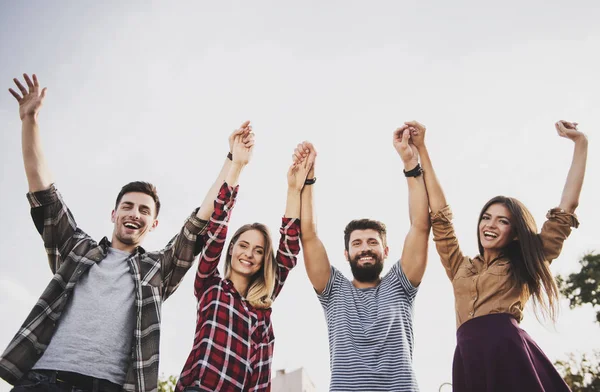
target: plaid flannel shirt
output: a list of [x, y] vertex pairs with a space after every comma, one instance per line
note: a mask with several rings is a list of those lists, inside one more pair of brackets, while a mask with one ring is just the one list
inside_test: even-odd
[[[49, 264], [54, 276], [23, 324], [0, 358], [0, 377], [13, 384], [32, 368], [45, 351], [56, 329], [57, 324], [79, 278], [92, 266], [105, 258], [110, 244], [106, 237], [98, 243], [79, 228], [57, 189], [53, 184], [49, 189], [27, 194], [31, 207], [31, 214], [37, 229], [42, 236], [48, 257]], [[206, 228], [207, 222], [196, 217], [196, 210], [187, 218], [181, 231], [171, 240], [163, 250], [156, 252], [146, 252], [141, 246], [127, 259], [135, 285], [135, 310], [137, 314], [130, 364], [123, 389], [127, 391], [157, 391], [161, 308], [162, 302], [175, 291], [195, 258], [194, 249]]]
[[[203, 391], [270, 391], [271, 366], [274, 344], [274, 335], [270, 317], [271, 309], [257, 309], [252, 306], [238, 293], [229, 279], [221, 279], [217, 270], [217, 266], [224, 246], [231, 211], [235, 203], [238, 188], [231, 188], [225, 183], [221, 188], [214, 204], [215, 208], [204, 236], [204, 247], [200, 256], [194, 288], [198, 303], [197, 323], [193, 347], [185, 365], [176, 388], [177, 392], [191, 386]], [[277, 270], [273, 299], [279, 294], [290, 271], [295, 265], [300, 248], [299, 244], [300, 220], [283, 217], [280, 230], [281, 238], [276, 256]]]

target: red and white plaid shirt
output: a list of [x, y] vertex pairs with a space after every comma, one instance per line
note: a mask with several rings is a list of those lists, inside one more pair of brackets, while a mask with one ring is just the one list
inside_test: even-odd
[[[195, 294], [198, 299], [197, 323], [193, 348], [182, 371], [176, 390], [183, 391], [187, 386], [202, 391], [270, 391], [271, 366], [274, 344], [274, 335], [270, 317], [271, 309], [255, 309], [238, 293], [229, 279], [222, 279], [216, 269], [225, 243], [231, 211], [235, 203], [238, 187], [232, 189], [224, 182], [214, 203], [215, 208], [204, 235], [204, 246], [201, 252], [195, 282]], [[299, 242], [300, 223], [298, 219], [284, 218], [280, 229], [281, 237], [276, 257], [277, 272], [273, 299], [279, 294], [290, 270], [295, 266], [300, 247]]]

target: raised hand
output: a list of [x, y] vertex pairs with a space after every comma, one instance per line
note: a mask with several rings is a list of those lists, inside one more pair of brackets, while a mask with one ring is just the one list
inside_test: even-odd
[[406, 168], [407, 167], [414, 168], [418, 163], [418, 154], [417, 149], [415, 145], [409, 142], [411, 136], [409, 126], [405, 124], [399, 128], [394, 131], [393, 138], [393, 144], [396, 150], [400, 156]]
[[242, 131], [236, 134], [239, 130], [234, 132], [231, 146], [232, 158], [232, 162], [235, 164], [239, 164], [243, 166], [247, 165], [251, 159], [254, 146], [254, 135], [251, 131], [251, 129], [248, 122], [245, 122], [246, 125]]
[[424, 140], [426, 131], [426, 127], [422, 124], [416, 121], [410, 121], [403, 124], [407, 125], [410, 132], [410, 141], [419, 149], [424, 147], [425, 142]]
[[317, 152], [312, 143], [305, 141], [298, 144], [294, 151], [292, 156], [294, 164], [299, 164], [306, 161], [310, 168], [314, 169], [314, 165], [316, 160]]
[[28, 87], [28, 90], [23, 86], [17, 78], [13, 79], [21, 94], [17, 93], [11, 88], [9, 88], [9, 92], [15, 97], [19, 104], [19, 114], [22, 121], [27, 117], [32, 117], [36, 119], [46, 94], [47, 88], [40, 89], [38, 80], [36, 75], [33, 73], [33, 82], [27, 74], [22, 74]]
[[294, 190], [301, 191], [303, 188], [308, 175], [312, 170], [316, 156], [316, 152], [310, 142], [303, 142], [298, 145], [294, 151], [293, 157], [293, 161], [287, 173], [288, 185], [289, 188]]
[[555, 127], [559, 136], [564, 137], [571, 140], [575, 142], [579, 139], [586, 138], [585, 134], [577, 130], [578, 123], [574, 122], [569, 122], [561, 120], [555, 123]]
[[242, 142], [247, 146], [245, 147], [250, 147], [249, 143], [254, 140], [254, 135], [252, 132], [252, 127], [249, 120], [242, 123], [240, 127], [232, 132], [228, 139], [230, 152], [233, 153], [233, 148], [234, 140], [236, 136], [241, 135], [242, 137]]

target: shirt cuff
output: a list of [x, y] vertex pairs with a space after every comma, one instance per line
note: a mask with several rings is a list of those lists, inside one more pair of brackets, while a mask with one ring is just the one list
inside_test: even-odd
[[435, 213], [431, 213], [430, 216], [431, 222], [432, 224], [437, 223], [448, 222], [449, 224], [453, 218], [453, 214], [451, 209], [449, 205], [447, 205]]
[[198, 218], [197, 214], [200, 208], [198, 207], [193, 211], [186, 221], [185, 224], [186, 231], [192, 234], [197, 235], [201, 235], [205, 234], [208, 226], [208, 221]]
[[579, 228], [579, 222], [577, 216], [573, 213], [569, 213], [558, 207], [549, 210], [546, 216], [547, 219], [551, 219], [557, 221], [562, 224], [570, 226], [568, 227]]
[[26, 195], [29, 202], [31, 208], [36, 208], [51, 204], [57, 202], [59, 199], [59, 194], [55, 184], [51, 184], [49, 188], [47, 189], [35, 192], [30, 192]]

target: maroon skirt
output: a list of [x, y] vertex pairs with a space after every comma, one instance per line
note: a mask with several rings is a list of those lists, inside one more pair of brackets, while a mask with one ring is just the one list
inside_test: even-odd
[[528, 334], [520, 328], [515, 318], [508, 314], [491, 314], [485, 316], [477, 317], [464, 323], [457, 331], [457, 345], [454, 356], [453, 367], [453, 392], [540, 392], [571, 391], [568, 387], [551, 362]]

